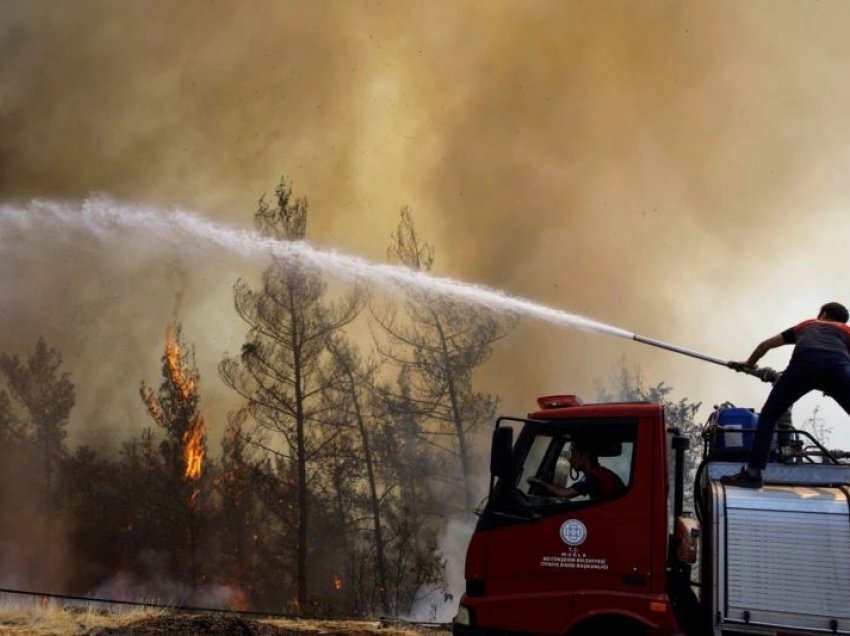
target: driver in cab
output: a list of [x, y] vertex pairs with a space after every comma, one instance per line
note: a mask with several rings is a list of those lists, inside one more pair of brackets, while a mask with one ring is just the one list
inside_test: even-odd
[[576, 439], [572, 442], [569, 458], [571, 468], [583, 473], [582, 478], [567, 487], [562, 487], [543, 480], [535, 476], [527, 478], [528, 483], [538, 485], [556, 497], [563, 499], [570, 499], [584, 495], [594, 499], [603, 499], [612, 498], [625, 491], [625, 485], [618, 475], [611, 470], [599, 464], [597, 452], [585, 441]]

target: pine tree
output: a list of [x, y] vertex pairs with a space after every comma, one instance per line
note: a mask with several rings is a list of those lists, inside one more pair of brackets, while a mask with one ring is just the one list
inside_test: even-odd
[[[491, 356], [493, 344], [506, 335], [516, 324], [516, 318], [498, 316], [479, 307], [431, 293], [427, 290], [410, 288], [405, 291], [404, 319], [400, 321], [394, 312], [375, 313], [376, 320], [386, 335], [388, 343], [380, 347], [381, 353], [409, 371], [409, 388], [418, 410], [426, 412], [435, 425], [431, 433], [435, 439], [451, 439], [451, 444], [441, 446], [459, 460], [464, 509], [471, 512], [475, 505], [472, 475], [472, 452], [468, 437], [476, 427], [494, 417], [497, 401], [495, 396], [476, 391], [473, 385], [473, 373]], [[410, 210], [404, 207], [388, 251], [390, 260], [418, 271], [432, 271], [435, 252], [432, 245], [422, 242], [416, 230]]]
[[[234, 302], [237, 313], [249, 325], [248, 333], [240, 355], [224, 359], [219, 366], [220, 378], [246, 400], [245, 413], [258, 427], [274, 437], [272, 443], [281, 445], [287, 466], [283, 473], [294, 475], [297, 498], [296, 603], [303, 608], [308, 600], [309, 481], [316, 450], [322, 443], [321, 395], [323, 388], [321, 369], [326, 353], [325, 342], [330, 335], [354, 319], [360, 308], [360, 297], [356, 291], [335, 305], [325, 300], [326, 287], [319, 274], [302, 264], [283, 260], [273, 256], [271, 265], [264, 271], [260, 288], [254, 291], [243, 279], [234, 285]], [[262, 196], [255, 217], [255, 225], [264, 235], [283, 241], [300, 241], [306, 237], [308, 210], [307, 200], [293, 198], [291, 186], [283, 179], [276, 189], [273, 204]]]

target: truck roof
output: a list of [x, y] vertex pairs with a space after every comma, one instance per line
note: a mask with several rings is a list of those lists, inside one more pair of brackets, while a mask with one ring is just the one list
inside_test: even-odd
[[663, 406], [657, 403], [641, 402], [619, 402], [617, 403], [603, 403], [542, 409], [529, 413], [528, 418], [536, 420], [547, 420], [570, 419], [597, 417], [658, 417], [663, 410]]

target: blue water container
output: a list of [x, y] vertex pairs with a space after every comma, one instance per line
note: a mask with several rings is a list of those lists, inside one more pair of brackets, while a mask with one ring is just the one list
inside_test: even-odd
[[715, 425], [711, 453], [715, 459], [726, 459], [731, 460], [746, 459], [753, 445], [758, 421], [758, 416], [753, 409], [733, 407], [719, 409], [712, 414], [711, 423]]

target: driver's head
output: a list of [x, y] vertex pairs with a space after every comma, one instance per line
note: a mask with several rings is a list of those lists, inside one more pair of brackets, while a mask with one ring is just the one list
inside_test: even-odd
[[573, 468], [585, 472], [597, 464], [598, 464], [598, 454], [591, 444], [586, 440], [579, 438], [572, 440], [570, 451], [570, 463]]

